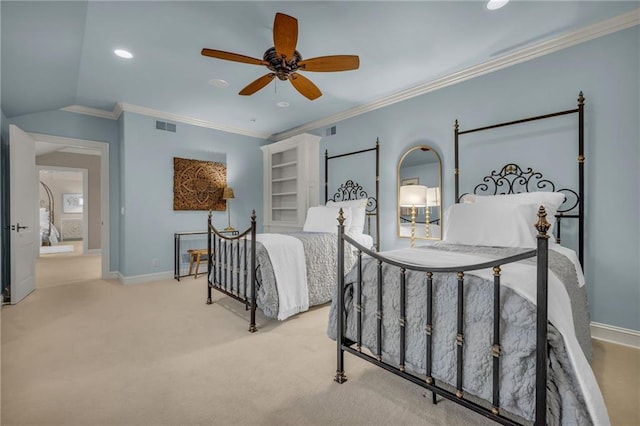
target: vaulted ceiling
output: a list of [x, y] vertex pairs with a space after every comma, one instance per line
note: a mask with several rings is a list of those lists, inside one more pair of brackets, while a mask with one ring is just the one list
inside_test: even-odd
[[[1, 107], [7, 118], [77, 105], [112, 112], [118, 103], [145, 111], [160, 111], [259, 136], [267, 136], [389, 99], [394, 95], [564, 35], [639, 8], [636, 1], [512, 1], [500, 10], [489, 11], [483, 1], [414, 1], [410, 2], [320, 1], [246, 2], [190, 1], [1, 1]], [[299, 25], [297, 49], [304, 58], [341, 54], [360, 56], [360, 69], [346, 72], [304, 72], [324, 93], [318, 100], [310, 101], [295, 91], [287, 81], [276, 80], [252, 96], [239, 96], [238, 92], [249, 83], [268, 72], [265, 67], [204, 57], [200, 53], [202, 48], [223, 50], [261, 59], [264, 52], [273, 45], [273, 22], [277, 11], [296, 17]], [[118, 47], [133, 52], [133, 59], [122, 59], [112, 53]], [[214, 79], [226, 80], [230, 87], [218, 88], [209, 83]], [[277, 102], [288, 102], [289, 108], [278, 107]]]

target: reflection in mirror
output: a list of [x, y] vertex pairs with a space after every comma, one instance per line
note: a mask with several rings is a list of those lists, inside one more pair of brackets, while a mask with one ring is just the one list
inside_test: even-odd
[[401, 158], [398, 165], [397, 190], [398, 197], [401, 192], [401, 186], [410, 185], [420, 185], [426, 187], [426, 207], [415, 207], [415, 215], [412, 233], [412, 219], [411, 208], [400, 206], [400, 199], [398, 199], [398, 236], [411, 238], [412, 234], [417, 239], [441, 239], [442, 220], [441, 197], [442, 176], [440, 156], [429, 146], [422, 145], [410, 148]]

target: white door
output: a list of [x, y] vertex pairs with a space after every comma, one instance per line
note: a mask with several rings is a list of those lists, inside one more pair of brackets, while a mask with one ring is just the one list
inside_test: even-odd
[[11, 304], [16, 304], [30, 293], [35, 290], [35, 264], [39, 247], [39, 226], [37, 222], [37, 182], [35, 159], [35, 140], [29, 135], [14, 125], [10, 125], [10, 217], [11, 239]]

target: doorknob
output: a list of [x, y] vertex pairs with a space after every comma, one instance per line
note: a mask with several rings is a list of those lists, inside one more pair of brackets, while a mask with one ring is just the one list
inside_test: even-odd
[[17, 232], [20, 232], [21, 229], [28, 229], [28, 226], [20, 226], [18, 222], [17, 224]]

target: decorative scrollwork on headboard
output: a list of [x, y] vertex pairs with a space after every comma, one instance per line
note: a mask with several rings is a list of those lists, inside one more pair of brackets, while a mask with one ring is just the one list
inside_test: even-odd
[[[570, 189], [562, 189], [556, 190], [555, 184], [551, 181], [543, 177], [542, 173], [534, 171], [531, 167], [524, 169], [513, 163], [508, 163], [498, 171], [493, 171], [482, 179], [482, 182], [475, 186], [472, 194], [479, 195], [499, 195], [514, 194], [526, 192], [544, 191], [564, 193], [565, 199], [563, 203], [557, 211], [557, 213], [563, 214], [572, 210], [578, 206], [579, 202], [579, 195], [574, 191]], [[462, 201], [467, 194], [464, 194], [460, 198]]]
[[363, 199], [367, 200], [366, 212], [370, 213], [375, 212], [377, 208], [377, 201], [375, 197], [369, 197], [368, 194], [361, 185], [352, 180], [348, 180], [343, 184], [342, 184], [329, 200], [336, 202]]

